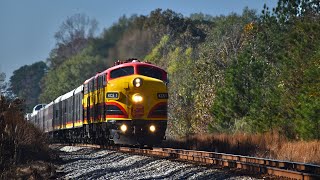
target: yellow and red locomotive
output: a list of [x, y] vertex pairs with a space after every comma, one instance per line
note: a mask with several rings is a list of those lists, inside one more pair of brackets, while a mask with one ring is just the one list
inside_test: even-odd
[[83, 85], [61, 96], [43, 108], [31, 118], [33, 122], [49, 134], [54, 140], [73, 142], [93, 142], [103, 144], [114, 143], [119, 144], [148, 145], [150, 146], [161, 143], [164, 138], [167, 125], [167, 102], [168, 98], [167, 85], [168, 80], [166, 71], [154, 65], [134, 59], [130, 59], [125, 61], [117, 61], [114, 66], [85, 81]]

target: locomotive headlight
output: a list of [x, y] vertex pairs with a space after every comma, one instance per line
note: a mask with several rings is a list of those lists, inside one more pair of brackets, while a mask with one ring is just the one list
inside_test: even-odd
[[149, 128], [149, 129], [151, 132], [155, 132], [156, 131], [156, 127], [153, 125], [152, 124]]
[[132, 101], [136, 103], [142, 102], [143, 101], [143, 97], [139, 94], [134, 94], [132, 97]]
[[127, 130], [127, 126], [124, 124], [120, 126], [120, 130], [123, 132], [126, 132]]
[[141, 86], [143, 82], [141, 78], [135, 78], [133, 81], [133, 85], [136, 87], [140, 87]]

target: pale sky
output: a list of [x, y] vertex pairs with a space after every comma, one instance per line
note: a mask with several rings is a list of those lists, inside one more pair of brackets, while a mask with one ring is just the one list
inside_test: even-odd
[[265, 3], [270, 7], [275, 7], [278, 0], [118, 0], [114, 1], [108, 0], [19, 0], [0, 0], [0, 72], [5, 72], [8, 81], [13, 71], [24, 65], [29, 65], [38, 61], [45, 61], [49, 54], [50, 50], [54, 48], [55, 44], [54, 33], [58, 31], [60, 25], [66, 18], [78, 13], [83, 13], [91, 18], [95, 18], [99, 24], [99, 35], [104, 28], [108, 28], [119, 19], [122, 15], [130, 16], [134, 14], [141, 15], [147, 15], [152, 11], [158, 8], [164, 9], [170, 9], [185, 16], [189, 16], [191, 14], [200, 12], [214, 16], [219, 15], [227, 15], [233, 12], [241, 14], [243, 9], [247, 6], [251, 9], [256, 9], [259, 14]]

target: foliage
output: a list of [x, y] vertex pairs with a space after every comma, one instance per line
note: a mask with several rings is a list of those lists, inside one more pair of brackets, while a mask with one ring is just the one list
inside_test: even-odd
[[[266, 9], [258, 22], [252, 26], [253, 30], [246, 36], [247, 42], [242, 51], [238, 53], [233, 64], [226, 71], [224, 75], [225, 82], [221, 83], [216, 94], [217, 97], [212, 108], [212, 113], [215, 118], [209, 126], [212, 131], [233, 132], [241, 131], [248, 132], [259, 132], [272, 131], [276, 129], [290, 138], [309, 139], [319, 138], [319, 132], [315, 129], [319, 129], [319, 97], [316, 92], [318, 85], [318, 78], [319, 69], [316, 65], [320, 61], [316, 53], [320, 44], [319, 34], [319, 13], [314, 11], [316, 6], [310, 4], [317, 2], [311, 1], [280, 1], [273, 15]], [[309, 4], [304, 10], [305, 4]]]
[[208, 33], [207, 39], [199, 48], [199, 60], [195, 62], [196, 64], [196, 74], [195, 74], [197, 90], [195, 94], [195, 116], [197, 120], [198, 127], [198, 131], [203, 132], [207, 132], [207, 128], [210, 123], [215, 123], [217, 122], [214, 117], [210, 112], [211, 107], [215, 100], [219, 84], [223, 85], [225, 80], [225, 71], [232, 65], [237, 66], [235, 60], [237, 55], [242, 51], [244, 46], [247, 42], [247, 36], [245, 31], [245, 27], [258, 19], [254, 10], [244, 9], [242, 15], [232, 14], [228, 16], [221, 16], [213, 19], [214, 25], [210, 29]]
[[168, 71], [170, 80], [169, 91], [170, 100], [169, 103], [169, 116], [171, 121], [169, 122], [170, 130], [174, 132], [174, 134], [181, 135], [189, 135], [194, 132], [194, 120], [192, 115], [194, 111], [194, 93], [193, 91], [195, 83], [195, 79], [193, 77], [194, 63], [192, 62], [194, 53], [192, 48], [188, 48], [184, 50], [179, 47], [168, 53], [167, 60], [169, 62]]
[[40, 61], [35, 63], [31, 65], [26, 65], [21, 67], [13, 72], [13, 74], [10, 78], [10, 90], [18, 97], [22, 99], [25, 99], [26, 111], [30, 112], [35, 105], [39, 103], [38, 99], [39, 95], [41, 92], [40, 85], [40, 81], [46, 72], [47, 70], [47, 66], [44, 62]]
[[70, 91], [71, 90], [81, 85], [87, 79], [94, 75], [98, 72], [106, 69], [106, 65], [104, 61], [98, 56], [94, 56], [89, 53], [90, 49], [86, 49], [86, 50], [76, 56], [74, 56], [67, 61], [66, 61], [54, 70], [49, 71], [43, 80], [44, 85], [43, 89], [43, 93], [41, 94], [40, 98], [42, 102], [49, 102], [54, 100], [59, 96]]
[[0, 96], [5, 93], [6, 89], [6, 85], [5, 80], [6, 76], [5, 73], [1, 72], [0, 73]]
[[311, 15], [302, 17], [294, 21], [291, 26], [290, 31], [286, 36], [287, 51], [284, 59], [283, 72], [283, 89], [282, 100], [283, 112], [280, 114], [284, 114], [286, 119], [290, 120], [292, 128], [294, 132], [290, 135], [295, 138], [310, 139], [319, 138], [319, 103], [320, 99], [319, 94], [319, 81], [320, 83], [319, 75], [320, 71], [319, 64], [320, 55], [319, 57], [320, 35], [320, 26], [319, 24], [320, 16]]
[[97, 29], [98, 24], [96, 20], [90, 18], [84, 14], [76, 14], [67, 18], [61, 25], [59, 29], [54, 36], [57, 42], [56, 46], [50, 53], [50, 57], [46, 60], [50, 63], [50, 68], [54, 69], [61, 65], [64, 61], [81, 52], [85, 48], [87, 47], [90, 41], [94, 36], [94, 34]]
[[[83, 15], [78, 19], [67, 19], [56, 34], [57, 44], [48, 58], [49, 70], [42, 80], [41, 102], [48, 102], [78, 86], [96, 73], [112, 65], [115, 60], [133, 57], [146, 60], [166, 69], [169, 74], [169, 125], [168, 132], [169, 136], [180, 136], [195, 133], [223, 132], [230, 133], [242, 132], [247, 133], [262, 133], [267, 132], [283, 134], [292, 139], [319, 139], [319, 81], [320, 24], [320, 6], [317, 0], [279, 0], [277, 7], [272, 10], [265, 6], [261, 13], [245, 8], [241, 14], [232, 13], [226, 16], [214, 16], [198, 13], [186, 17], [171, 10], [156, 9], [147, 15], [133, 15], [129, 17], [123, 16], [109, 28], [104, 29], [102, 34], [97, 37], [92, 36], [96, 23]], [[65, 26], [72, 23], [85, 25], [79, 31], [71, 26]]]

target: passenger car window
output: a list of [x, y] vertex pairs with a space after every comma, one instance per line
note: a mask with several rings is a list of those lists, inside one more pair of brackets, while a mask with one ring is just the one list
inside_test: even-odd
[[127, 66], [129, 67], [124, 67], [111, 71], [110, 76], [112, 78], [116, 78], [120, 77], [134, 74], [134, 70], [133, 66]]

